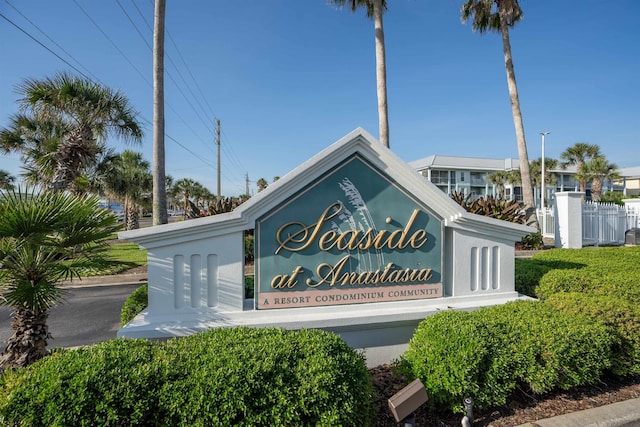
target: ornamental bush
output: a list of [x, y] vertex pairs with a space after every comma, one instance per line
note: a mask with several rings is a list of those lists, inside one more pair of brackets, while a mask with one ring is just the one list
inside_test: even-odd
[[620, 376], [640, 375], [640, 305], [614, 295], [592, 295], [573, 292], [571, 293], [560, 293], [552, 295], [548, 300], [550, 304], [573, 315], [578, 314], [584, 314], [605, 324], [610, 331], [611, 336], [617, 341], [613, 347], [613, 363], [611, 369], [613, 373]]
[[123, 326], [128, 323], [148, 305], [148, 285], [144, 284], [134, 290], [130, 296], [125, 301], [121, 310], [121, 325]]
[[640, 284], [637, 279], [640, 275], [640, 246], [634, 247], [592, 247], [580, 249], [553, 249], [544, 251], [535, 255], [530, 259], [516, 259], [515, 282], [516, 290], [527, 295], [545, 299], [558, 292], [582, 292], [590, 294], [607, 295], [614, 295], [636, 303], [640, 303]]
[[310, 425], [345, 425], [364, 426], [373, 424], [373, 394], [370, 377], [363, 358], [336, 335], [318, 330], [287, 331], [273, 328], [224, 328], [164, 342], [152, 342], [145, 340], [113, 340], [85, 348], [58, 352], [23, 370], [8, 371], [0, 377], [0, 425], [52, 426], [56, 425], [147, 426]]
[[474, 406], [480, 409], [505, 404], [509, 393], [519, 385], [525, 386], [535, 393], [544, 393], [556, 388], [567, 389], [577, 385], [594, 383], [611, 364], [612, 354], [611, 349], [615, 340], [604, 325], [585, 316], [566, 313], [546, 303], [535, 301], [521, 301], [469, 312], [443, 312], [429, 317], [420, 324], [400, 362], [401, 370], [411, 378], [420, 378], [428, 392], [430, 405], [435, 408], [444, 406], [458, 412], [463, 412], [462, 403], [465, 397], [474, 398]]
[[57, 351], [24, 369], [5, 372], [0, 378], [0, 425], [7, 426], [114, 426], [140, 426], [153, 425], [157, 411], [157, 391], [163, 380], [155, 359], [155, 348], [148, 340], [112, 340], [94, 346], [72, 350]]

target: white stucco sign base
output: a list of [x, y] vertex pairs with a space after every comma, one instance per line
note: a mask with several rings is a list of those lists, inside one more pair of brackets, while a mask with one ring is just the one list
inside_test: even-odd
[[[215, 327], [248, 326], [252, 327], [319, 328], [338, 333], [351, 347], [363, 350], [369, 366], [387, 363], [401, 355], [419, 322], [429, 315], [445, 310], [470, 310], [524, 298], [514, 289], [514, 244], [533, 228], [470, 214], [361, 128], [356, 129], [229, 213], [120, 233], [118, 237], [138, 243], [148, 251], [149, 306], [117, 333], [119, 337], [154, 338], [180, 337]], [[245, 299], [244, 230], [253, 230], [256, 236], [255, 299]]]

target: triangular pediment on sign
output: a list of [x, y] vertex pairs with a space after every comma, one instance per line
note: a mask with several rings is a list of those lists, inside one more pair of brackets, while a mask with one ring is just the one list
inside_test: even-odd
[[455, 226], [459, 222], [462, 228], [473, 227], [478, 224], [481, 233], [492, 234], [503, 231], [517, 242], [524, 231], [529, 232], [527, 227], [475, 215], [468, 213], [428, 180], [362, 128], [357, 128], [302, 164], [238, 207], [233, 212], [120, 233], [120, 238], [131, 239], [145, 247], [149, 247], [205, 238], [209, 235], [216, 235], [253, 228], [257, 219], [288, 201], [292, 195], [319, 180], [328, 172], [347, 159], [357, 154], [361, 159], [428, 207], [432, 213], [443, 221], [446, 226]]

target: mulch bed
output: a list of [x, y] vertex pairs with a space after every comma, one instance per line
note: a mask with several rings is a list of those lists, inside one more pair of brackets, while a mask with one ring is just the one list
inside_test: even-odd
[[[635, 398], [640, 398], [640, 376], [629, 378], [619, 378], [611, 376], [604, 376], [598, 384], [578, 387], [570, 390], [538, 395], [519, 390], [511, 395], [506, 406], [494, 408], [483, 411], [474, 411], [474, 426], [488, 426], [499, 427], [514, 426], [572, 412], [596, 407]], [[376, 425], [382, 427], [394, 427], [398, 426], [388, 407], [388, 399], [404, 387], [406, 382], [394, 374], [390, 365], [382, 365], [369, 370], [372, 375], [374, 388], [379, 396], [376, 402], [378, 409], [378, 421]], [[430, 412], [421, 407], [416, 413], [416, 426], [425, 427], [459, 427], [464, 414], [440, 413]]]

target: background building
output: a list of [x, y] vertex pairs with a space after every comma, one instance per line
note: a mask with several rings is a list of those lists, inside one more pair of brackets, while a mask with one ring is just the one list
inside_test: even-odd
[[[450, 195], [456, 192], [476, 198], [489, 195], [494, 196], [499, 196], [499, 185], [490, 182], [489, 176], [495, 172], [505, 172], [511, 175], [511, 181], [505, 177], [505, 197], [522, 201], [522, 192], [518, 174], [512, 171], [519, 171], [519, 160], [515, 158], [495, 159], [485, 158], [433, 155], [408, 163], [444, 192]], [[550, 169], [549, 173], [555, 177], [545, 184], [546, 190], [545, 200], [553, 200], [553, 193], [561, 191], [579, 191], [579, 183], [576, 177], [576, 166], [569, 166], [565, 169]], [[609, 182], [603, 184], [604, 191], [619, 191], [624, 192], [625, 196], [640, 194], [640, 167], [620, 169], [621, 180], [613, 183]], [[540, 184], [534, 186], [536, 204], [540, 199]], [[586, 199], [590, 199], [590, 182], [586, 182]]]

